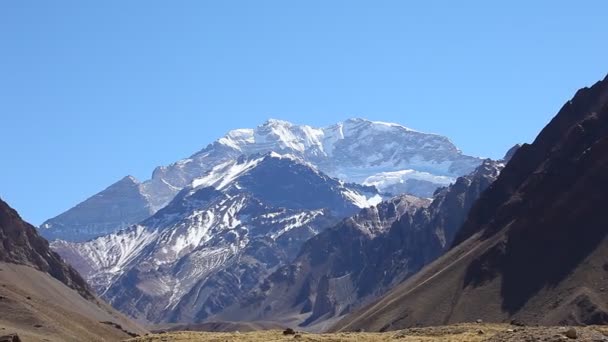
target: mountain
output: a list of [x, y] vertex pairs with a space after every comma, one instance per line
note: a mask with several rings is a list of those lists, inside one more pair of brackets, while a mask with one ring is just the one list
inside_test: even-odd
[[307, 241], [294, 261], [273, 273], [256, 289], [242, 298], [238, 303], [211, 319], [222, 321], [273, 321], [314, 331], [323, 331], [342, 317], [361, 305], [379, 296], [417, 271], [423, 266], [439, 256], [449, 247], [469, 210], [480, 195], [496, 178], [505, 164], [487, 159], [473, 173], [459, 178], [453, 185], [438, 190], [432, 202], [405, 195], [381, 203], [375, 207], [363, 209], [359, 214], [344, 220]]
[[74, 208], [44, 223], [41, 227], [40, 233], [47, 239], [52, 240], [73, 236], [77, 236], [79, 240], [87, 240], [125, 228], [132, 224], [148, 218], [153, 212], [147, 197], [142, 193], [139, 182], [133, 176], [127, 176], [99, 193], [79, 204]]
[[380, 299], [346, 318], [335, 326], [334, 330], [388, 330], [417, 325], [433, 325], [477, 320], [500, 322], [514, 320], [524, 324], [560, 325], [569, 324], [608, 324], [608, 295], [606, 291], [608, 243], [607, 236], [608, 212], [603, 208], [608, 199], [608, 77], [591, 87], [579, 90], [571, 101], [567, 102], [530, 145], [524, 145], [517, 151], [499, 177], [483, 194], [473, 208], [455, 240], [454, 247], [445, 255]]
[[331, 176], [350, 182], [376, 186], [380, 191], [394, 194], [407, 193], [422, 197], [431, 197], [436, 187], [449, 185], [457, 177], [470, 173], [481, 163], [481, 159], [464, 155], [447, 137], [415, 131], [397, 124], [370, 121], [362, 119], [352, 119], [322, 129], [271, 119], [254, 129], [238, 129], [232, 131], [192, 156], [167, 166], [155, 168], [150, 180], [140, 183], [130, 176], [57, 217], [48, 220], [41, 225], [41, 234], [50, 239], [60, 239], [70, 241], [83, 241], [112, 232], [137, 223], [167, 205], [181, 189], [190, 185], [193, 180], [205, 176], [215, 168], [226, 163], [236, 161], [239, 157], [273, 152], [292, 155]]
[[55, 241], [52, 247], [74, 265], [104, 298], [121, 311], [141, 320], [156, 322], [187, 322], [200, 321], [230, 305], [240, 296], [254, 287], [270, 273], [294, 258], [303, 243], [326, 228], [366, 207], [379, 203], [382, 199], [375, 188], [346, 183], [329, 177], [295, 157], [270, 153], [225, 162], [178, 193], [171, 203], [146, 220], [127, 229], [82, 243]]
[[117, 341], [146, 332], [129, 321], [106, 304], [98, 300], [80, 275], [49, 248], [48, 242], [38, 235], [35, 228], [22, 220], [15, 210], [9, 207], [4, 201], [0, 200], [0, 313], [0, 327], [3, 333], [16, 333], [24, 340], [40, 341], [49, 338], [62, 341], [105, 340]]

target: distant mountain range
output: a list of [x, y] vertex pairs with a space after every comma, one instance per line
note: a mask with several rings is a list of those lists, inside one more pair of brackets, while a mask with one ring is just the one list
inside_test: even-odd
[[41, 235], [51, 240], [84, 241], [120, 230], [142, 221], [164, 207], [183, 189], [202, 179], [209, 181], [240, 158], [275, 152], [282, 155], [290, 155], [328, 175], [349, 182], [373, 186], [386, 195], [396, 195], [406, 193], [426, 198], [431, 197], [437, 187], [449, 185], [458, 177], [470, 173], [481, 163], [481, 159], [465, 155], [447, 138], [439, 135], [418, 132], [397, 124], [370, 121], [362, 119], [352, 119], [324, 128], [317, 128], [271, 119], [255, 129], [238, 129], [232, 131], [192, 156], [167, 166], [155, 168], [150, 180], [140, 183], [133, 177], [126, 177], [71, 209], [43, 223], [40, 228]]

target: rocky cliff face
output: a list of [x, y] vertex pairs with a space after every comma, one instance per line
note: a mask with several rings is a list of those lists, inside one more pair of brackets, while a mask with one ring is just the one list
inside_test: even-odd
[[420, 324], [431, 325], [474, 320], [481, 317], [487, 321], [507, 321], [513, 319], [529, 324], [605, 324], [608, 320], [608, 296], [605, 291], [608, 245], [606, 224], [608, 217], [603, 207], [607, 199], [608, 169], [608, 78], [591, 87], [579, 90], [571, 101], [565, 104], [554, 119], [545, 127], [531, 145], [522, 145], [499, 177], [473, 207], [450, 252], [376, 302], [364, 308], [336, 325], [336, 329], [388, 330]]
[[432, 202], [409, 196], [401, 196], [367, 209], [314, 237], [305, 243], [297, 258], [289, 265], [281, 268], [267, 278], [261, 286], [243, 298], [239, 303], [213, 319], [226, 320], [277, 321], [314, 330], [322, 330], [364, 303], [384, 293], [393, 286], [399, 283], [442, 254], [449, 247], [469, 210], [480, 195], [496, 178], [504, 165], [504, 161], [498, 162], [487, 160], [471, 174], [460, 178], [453, 184], [437, 191]]
[[2, 200], [0, 200], [0, 261], [4, 262], [20, 264], [30, 266], [49, 274], [69, 287], [77, 291], [84, 297], [91, 300], [93, 296], [88, 286], [81, 276], [71, 267], [62, 261], [58, 254], [51, 250], [47, 241], [39, 235], [34, 227], [22, 220], [18, 213]]
[[359, 119], [352, 119], [324, 128], [317, 128], [276, 120], [270, 120], [255, 129], [239, 129], [231, 131], [225, 136], [190, 157], [169, 165], [155, 169], [151, 179], [140, 184], [131, 177], [127, 177], [66, 212], [45, 222], [41, 227], [42, 234], [49, 239], [61, 239], [71, 241], [82, 241], [116, 231], [132, 224], [138, 223], [169, 203], [180, 190], [190, 185], [193, 180], [209, 174], [216, 168], [244, 157], [273, 152], [291, 155], [329, 175], [346, 181], [376, 186], [381, 192], [396, 194], [408, 193], [423, 197], [431, 197], [436, 187], [449, 185], [456, 177], [469, 173], [481, 163], [481, 159], [464, 155], [447, 137], [414, 131], [400, 125]]
[[272, 272], [292, 259], [305, 241], [347, 216], [382, 201], [375, 188], [345, 183], [329, 177], [295, 158], [272, 153], [225, 162], [203, 177], [195, 179], [191, 185], [180, 192], [170, 204], [148, 219], [125, 230], [82, 243], [54, 242], [52, 247], [76, 266], [101, 295], [117, 308], [131, 316], [155, 322], [190, 322], [204, 319], [230, 305], [240, 296], [251, 289]]

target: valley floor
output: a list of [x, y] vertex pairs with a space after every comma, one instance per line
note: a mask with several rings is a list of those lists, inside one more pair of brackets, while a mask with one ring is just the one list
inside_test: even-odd
[[391, 341], [396, 340], [404, 342], [432, 342], [436, 341], [449, 342], [506, 342], [539, 341], [555, 342], [562, 341], [608, 341], [608, 327], [520, 327], [503, 324], [458, 324], [454, 325], [436, 327], [416, 328], [380, 333], [353, 333], [313, 334], [296, 332], [296, 335], [283, 335], [282, 331], [275, 330], [240, 333], [186, 332], [176, 332], [150, 335], [127, 340], [131, 342], [184, 341], [208, 341], [212, 342], [245, 341], [259, 342], [296, 340], [301, 341], [373, 341]]

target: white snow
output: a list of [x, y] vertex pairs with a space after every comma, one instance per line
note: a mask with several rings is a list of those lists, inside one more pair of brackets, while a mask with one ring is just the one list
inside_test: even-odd
[[203, 212], [195, 212], [191, 218], [194, 224], [186, 227], [186, 233], [176, 237], [171, 248], [177, 255], [188, 248], [196, 247], [209, 238], [208, 231], [215, 222], [215, 215], [214, 211], [205, 211]]
[[417, 131], [412, 129], [401, 125], [400, 124], [384, 122], [380, 121], [372, 121], [370, 122], [376, 126], [376, 128], [397, 128], [402, 129], [409, 132], [419, 132]]
[[374, 206], [380, 203], [384, 199], [378, 195], [374, 195], [369, 198], [362, 194], [354, 191], [350, 189], [346, 189], [342, 192], [344, 196], [356, 206], [360, 208], [366, 208]]
[[344, 139], [343, 124], [339, 122], [338, 124], [322, 129], [323, 134], [322, 146], [323, 144], [323, 150], [329, 158], [332, 156], [335, 148], [335, 144], [339, 141]]
[[86, 248], [90, 248], [88, 255], [94, 256], [95, 262], [103, 268], [105, 268], [114, 273], [118, 272], [135, 257], [144, 248], [156, 237], [158, 231], [149, 231], [144, 226], [138, 225], [130, 229], [122, 231], [95, 239], [89, 244], [80, 245]]
[[92, 284], [106, 289], [111, 283], [115, 279], [126, 270], [129, 264], [142, 253], [142, 251], [154, 241], [158, 235], [158, 231], [149, 229], [139, 224], [128, 229], [97, 238], [83, 243], [76, 243], [61, 241], [56, 241], [52, 243], [53, 249], [60, 248], [61, 250], [79, 255], [87, 266], [81, 273]]
[[323, 210], [315, 210], [310, 212], [303, 212], [283, 219], [277, 222], [285, 224], [283, 228], [276, 232], [270, 235], [272, 239], [276, 239], [291, 230], [295, 228], [303, 226], [314, 220], [317, 216], [324, 215]]
[[254, 134], [255, 142], [263, 146], [265, 145], [273, 148], [284, 149], [288, 149], [299, 152], [304, 152], [305, 146], [300, 139], [296, 135], [293, 129], [294, 126], [289, 122], [271, 119], [264, 126], [265, 130], [256, 130]]
[[320, 129], [316, 129], [309, 126], [299, 126], [302, 134], [302, 138], [304, 142], [304, 145], [308, 148], [314, 147], [318, 147], [321, 151], [325, 150], [323, 145], [322, 140], [324, 136], [324, 130]]
[[231, 131], [225, 136], [219, 139], [218, 143], [225, 145], [237, 150], [241, 151], [243, 146], [255, 143], [254, 136], [254, 129], [237, 129]]
[[211, 187], [209, 186], [216, 188], [217, 190], [221, 190], [231, 183], [241, 175], [252, 169], [259, 164], [262, 159], [258, 159], [248, 160], [242, 163], [235, 161], [230, 161], [215, 167], [203, 177], [192, 180], [192, 188]]
[[405, 183], [409, 179], [421, 180], [444, 186], [454, 182], [455, 178], [444, 176], [437, 176], [427, 172], [421, 172], [410, 169], [390, 172], [384, 172], [378, 173], [367, 178], [363, 181], [363, 185], [374, 186], [382, 191], [392, 185]]

